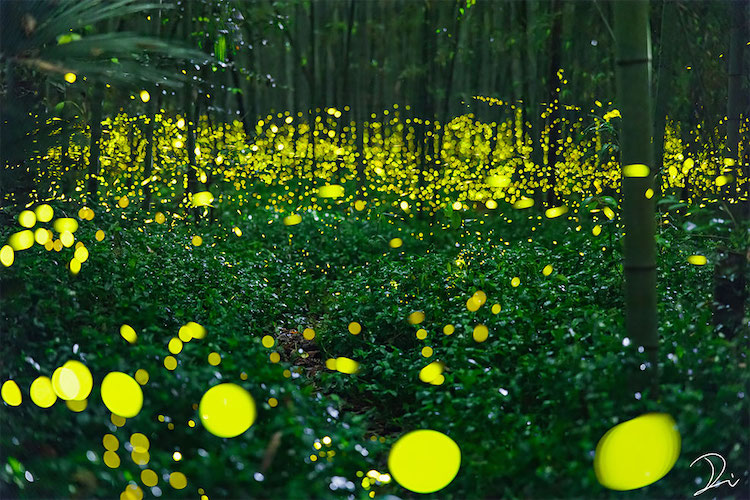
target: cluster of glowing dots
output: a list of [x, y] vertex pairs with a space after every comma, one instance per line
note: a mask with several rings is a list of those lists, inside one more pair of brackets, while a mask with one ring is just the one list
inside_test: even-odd
[[408, 433], [396, 441], [390, 451], [388, 458], [388, 468], [393, 479], [404, 488], [415, 493], [431, 493], [441, 490], [450, 484], [458, 473], [461, 462], [461, 451], [457, 444], [448, 436], [437, 431], [424, 429]]
[[443, 373], [445, 366], [442, 362], [435, 361], [422, 368], [419, 373], [419, 378], [422, 382], [433, 385], [442, 385], [445, 380]]
[[348, 374], [353, 374], [359, 372], [360, 365], [358, 362], [347, 357], [339, 357], [335, 358], [331, 358], [327, 359], [325, 363], [327, 368], [332, 371], [337, 371], [341, 373]]
[[[167, 350], [171, 353], [164, 358], [163, 364], [167, 370], [172, 371], [176, 369], [178, 364], [176, 355], [183, 351], [184, 345], [194, 339], [201, 339], [205, 337], [206, 331], [204, 327], [194, 322], [190, 322], [181, 327], [178, 332], [178, 336], [170, 339], [167, 345]], [[219, 353], [212, 352], [207, 359], [210, 365], [217, 366], [221, 360]]]
[[232, 438], [240, 435], [249, 429], [256, 419], [256, 408], [254, 400], [248, 391], [238, 385], [231, 383], [223, 383], [208, 389], [201, 398], [198, 410], [201, 422], [208, 432], [222, 438]]
[[638, 489], [658, 481], [671, 470], [680, 454], [681, 444], [681, 437], [674, 420], [670, 415], [662, 413], [648, 413], [619, 424], [607, 431], [597, 444], [594, 461], [594, 469], [597, 479], [604, 487], [614, 490], [622, 491]]

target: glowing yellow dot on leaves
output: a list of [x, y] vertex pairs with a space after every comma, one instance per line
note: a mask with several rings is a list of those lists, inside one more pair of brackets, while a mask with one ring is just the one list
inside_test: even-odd
[[274, 338], [269, 335], [267, 335], [262, 338], [262, 345], [266, 348], [270, 348], [274, 346], [275, 342]]
[[110, 417], [111, 422], [116, 426], [118, 427], [122, 427], [124, 426], [126, 422], [126, 418], [123, 417], [112, 413]]
[[139, 384], [130, 376], [121, 372], [111, 372], [106, 375], [101, 384], [101, 394], [102, 400], [105, 405], [113, 414], [126, 418], [131, 418], [136, 416], [140, 411], [143, 405], [143, 393]]
[[280, 355], [278, 352], [274, 352], [270, 354], [269, 359], [271, 362], [272, 363], [278, 363], [280, 360]]
[[632, 164], [626, 165], [623, 169], [623, 175], [626, 177], [632, 177], [643, 178], [648, 176], [650, 172], [650, 168], [646, 165], [642, 164]]
[[179, 472], [172, 472], [169, 477], [169, 484], [175, 489], [184, 489], [187, 485], [187, 478], [183, 473]]
[[80, 272], [81, 268], [81, 263], [79, 260], [74, 257], [69, 263], [69, 267], [70, 271], [73, 275], [77, 275]]
[[144, 103], [149, 102], [150, 99], [150, 95], [148, 91], [146, 90], [142, 90], [139, 94], [140, 98]]
[[602, 210], [602, 211], [609, 220], [612, 220], [614, 218], [615, 214], [613, 210], [609, 207], [604, 207]]
[[650, 188], [648, 188], [645, 193], [645, 197], [646, 199], [650, 199], [652, 198], [654, 194], [654, 190]]
[[548, 276], [552, 273], [553, 269], [553, 266], [549, 264], [543, 268], [542, 273], [544, 276]]
[[43, 228], [38, 228], [34, 233], [34, 239], [38, 245], [46, 245], [50, 238], [50, 233], [47, 229]]
[[135, 451], [141, 453], [145, 452], [149, 450], [150, 444], [148, 438], [144, 434], [140, 433], [133, 433], [130, 438], [130, 443]]
[[238, 237], [241, 237], [243, 233], [239, 227], [234, 227], [233, 230], [234, 234]]
[[208, 357], [208, 363], [213, 366], [216, 366], [221, 363], [221, 357], [219, 353], [215, 352], [211, 352]]
[[75, 83], [75, 82], [77, 78], [76, 74], [71, 72], [69, 72], [64, 75], [64, 80], [68, 83], [70, 84]]
[[54, 391], [50, 378], [44, 376], [40, 376], [33, 381], [30, 387], [30, 396], [33, 402], [38, 406], [42, 408], [48, 408], [52, 406], [58, 398]]
[[18, 215], [18, 219], [19, 223], [22, 227], [28, 228], [32, 228], [36, 223], [36, 216], [34, 212], [30, 210], [24, 210]]
[[423, 322], [425, 318], [425, 315], [423, 311], [414, 311], [408, 316], [408, 320], [410, 324], [419, 324]]
[[416, 335], [416, 337], [420, 340], [424, 340], [427, 336], [427, 330], [420, 328], [422, 329], [417, 330]]
[[496, 175], [492, 176], [486, 178], [486, 183], [489, 187], [500, 188], [504, 188], [509, 186], [512, 180], [506, 176]]
[[596, 448], [594, 463], [594, 469], [598, 481], [607, 488], [620, 491], [638, 489], [653, 483], [665, 476], [673, 467], [679, 455], [681, 447], [681, 438], [674, 419], [669, 414], [659, 413], [649, 413], [619, 424], [609, 430], [600, 440]]
[[88, 403], [85, 399], [81, 401], [71, 400], [66, 401], [66, 405], [68, 409], [74, 412], [78, 413], [84, 411], [87, 407]]
[[359, 363], [349, 358], [345, 357], [338, 357], [336, 360], [336, 370], [342, 373], [348, 374], [352, 374], [356, 373], [359, 369]]
[[148, 372], [144, 369], [143, 370], [142, 368], [137, 370], [135, 374], [135, 378], [138, 383], [143, 386], [144, 385], [149, 382], [149, 376]]
[[325, 364], [327, 369], [334, 371], [336, 371], [337, 362], [336, 358], [330, 358], [326, 360]]
[[318, 196], [322, 198], [336, 198], [344, 196], [345, 191], [343, 186], [339, 185], [329, 185], [318, 188]]
[[361, 332], [362, 328], [360, 324], [357, 322], [351, 322], [348, 326], [348, 331], [353, 335], [357, 335]]
[[68, 248], [72, 246], [75, 240], [75, 239], [72, 233], [68, 231], [65, 231], [60, 234], [60, 239], [64, 247]]
[[11, 235], [8, 239], [8, 243], [12, 250], [16, 251], [20, 251], [28, 249], [33, 246], [35, 241], [33, 232], [29, 230], [22, 230], [24, 231], [17, 232]]
[[57, 396], [64, 400], [72, 400], [81, 401], [86, 399], [89, 395], [93, 387], [93, 378], [91, 372], [81, 361], [70, 360], [54, 371], [51, 380], [53, 388]]
[[394, 238], [389, 241], [389, 246], [392, 248], [400, 248], [403, 244], [403, 240], [400, 238]]
[[152, 487], [158, 485], [158, 475], [152, 470], [148, 469], [144, 469], [140, 475], [141, 481], [145, 486]]
[[157, 212], [154, 217], [155, 222], [157, 222], [157, 224], [163, 224], [166, 220], [166, 219], [165, 215], [161, 212]]
[[214, 196], [211, 192], [207, 191], [195, 193], [192, 196], [192, 203], [194, 207], [207, 206], [211, 206], [214, 200]]
[[275, 407], [278, 405], [278, 401], [276, 398], [272, 397], [268, 399], [268, 403], [271, 408]]
[[455, 329], [454, 325], [450, 324], [443, 326], [443, 333], [446, 335], [450, 335], [454, 333]]
[[366, 206], [366, 202], [362, 200], [357, 200], [354, 205], [355, 209], [358, 211], [362, 211], [364, 210]]
[[194, 235], [191, 241], [191, 242], [193, 246], [197, 247], [202, 245], [203, 241], [202, 237], [198, 235]]
[[51, 221], [54, 215], [54, 212], [51, 206], [47, 204], [41, 204], [35, 208], [34, 213], [35, 211], [36, 219], [40, 222], [47, 222]]
[[181, 452], [177, 451], [175, 451], [172, 456], [174, 461], [179, 461], [182, 459], [182, 455]]
[[731, 176], [725, 175], [720, 175], [715, 179], [715, 183], [717, 187], [721, 187], [727, 184], [731, 181]]
[[0, 393], [4, 402], [11, 406], [19, 406], [22, 401], [22, 395], [19, 387], [17, 383], [13, 380], [8, 380], [3, 383]]
[[229, 438], [238, 436], [246, 431], [254, 423], [256, 416], [255, 404], [250, 393], [238, 385], [230, 383], [223, 383], [210, 388], [203, 396], [199, 405], [199, 413], [203, 426], [211, 433], [219, 437]]
[[106, 466], [113, 469], [120, 467], [121, 462], [119, 456], [113, 451], [106, 451], [103, 455], [103, 460]]
[[9, 245], [4, 245], [0, 250], [0, 262], [3, 266], [8, 267], [12, 265], [14, 261], [14, 252], [13, 248]]
[[514, 277], [511, 281], [511, 286], [514, 287], [514, 288], [519, 286], [520, 284], [520, 278], [518, 277]]
[[498, 206], [497, 202], [494, 200], [490, 199], [485, 202], [486, 209], [493, 210], [497, 208]]
[[485, 325], [481, 324], [480, 325], [476, 325], [473, 331], [473, 338], [476, 343], [481, 343], [487, 340], [488, 336], [488, 329]]
[[125, 340], [131, 344], [136, 343], [137, 339], [137, 335], [134, 329], [130, 325], [124, 324], [120, 328], [120, 334]]
[[178, 354], [182, 351], [183, 347], [183, 342], [178, 338], [174, 337], [169, 341], [168, 345], [168, 349], [170, 353], [174, 354]]
[[496, 303], [495, 305], [494, 303], [491, 309], [492, 314], [498, 314], [501, 310], [501, 305]]
[[129, 200], [127, 196], [122, 196], [118, 201], [118, 203], [117, 203], [120, 208], [125, 208], [129, 206]]
[[87, 249], [83, 246], [82, 246], [78, 248], [77, 248], [74, 253], [74, 257], [80, 262], [82, 263], [86, 261], [89, 257], [89, 253]]
[[687, 260], [690, 264], [697, 265], [704, 265], [707, 263], [707, 259], [705, 256], [701, 255], [692, 255], [687, 258]]
[[592, 230], [592, 234], [595, 236], [597, 236], [601, 233], [602, 229], [600, 225], [595, 225]]
[[282, 221], [284, 225], [289, 226], [298, 225], [301, 221], [301, 216], [298, 214], [291, 214], [291, 215], [284, 217]]
[[120, 497], [120, 500], [143, 500], [143, 491], [137, 485], [133, 484], [127, 484], [125, 491], [123, 491]]
[[167, 370], [171, 371], [175, 370], [177, 366], [177, 362], [176, 358], [170, 355], [166, 356], [163, 362], [164, 365]]
[[78, 221], [72, 218], [58, 218], [53, 222], [53, 226], [54, 230], [60, 234], [66, 232], [75, 233], [79, 226]]
[[461, 460], [461, 453], [457, 444], [449, 437], [442, 433], [432, 430], [418, 430], [409, 433], [400, 438], [391, 448], [388, 459], [388, 466], [391, 476], [405, 489], [418, 493], [432, 493], [440, 490], [447, 486], [455, 477], [459, 471]]
[[433, 348], [428, 346], [424, 346], [421, 351], [421, 355], [426, 358], [431, 357], [433, 354]]
[[307, 340], [312, 340], [314, 339], [316, 334], [313, 328], [305, 328], [303, 332], [303, 337]]
[[117, 451], [119, 447], [119, 442], [116, 436], [108, 433], [104, 435], [102, 440], [105, 450], [110, 451]]
[[566, 206], [559, 206], [561, 207], [556, 207], [548, 209], [545, 212], [545, 216], [550, 219], [558, 217], [568, 212], [568, 207]]
[[430, 383], [442, 374], [445, 366], [441, 363], [436, 361], [429, 364], [421, 369], [419, 374], [419, 378], [422, 382], [426, 383]]
[[534, 200], [530, 198], [523, 197], [517, 201], [512, 204], [513, 208], [518, 209], [524, 209], [532, 207], [534, 204]]

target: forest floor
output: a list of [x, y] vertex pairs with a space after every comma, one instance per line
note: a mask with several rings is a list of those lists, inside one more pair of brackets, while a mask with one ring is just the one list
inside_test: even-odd
[[[427, 427], [448, 434], [461, 448], [461, 470], [453, 482], [437, 494], [440, 498], [609, 497], [594, 476], [593, 457], [597, 442], [613, 425], [653, 410], [673, 415], [682, 437], [682, 453], [669, 476], [638, 492], [649, 497], [691, 496], [706, 471], [689, 467], [702, 453], [720, 452], [737, 478], [748, 469], [747, 337], [721, 338], [711, 325], [712, 251], [674, 227], [659, 229], [660, 393], [654, 394], [633, 376], [644, 359], [623, 328], [621, 245], [614, 221], [603, 219], [545, 219], [506, 207], [484, 214], [465, 212], [460, 217], [410, 218], [403, 213], [347, 210], [301, 213], [301, 223], [287, 226], [276, 213], [259, 209], [223, 212], [216, 221], [190, 222], [169, 214], [163, 224], [133, 207], [97, 212], [92, 221], [82, 220], [74, 236], [90, 253], [76, 276], [68, 268], [76, 246], [47, 251], [40, 244], [16, 254], [14, 263], [0, 273], [1, 376], [18, 381], [25, 399], [19, 407], [0, 407], [2, 497], [58, 497], [63, 489], [78, 498], [118, 496], [130, 482], [144, 489], [140, 474], [147, 467], [164, 478], [177, 469], [186, 475], [189, 487], [177, 491], [162, 478], [151, 494], [169, 497], [195, 496], [198, 488], [211, 498], [292, 498], [413, 496], [386, 476], [388, 449], [406, 431]], [[218, 381], [239, 383], [253, 395], [258, 415], [253, 427], [237, 438], [221, 439], [202, 429], [196, 407], [203, 393]], [[69, 359], [81, 360], [93, 371], [94, 388], [85, 411], [71, 412], [62, 401], [43, 411], [28, 399], [28, 387], [37, 376], [48, 375]], [[134, 374], [139, 368], [148, 371], [142, 412], [123, 423], [114, 421], [101, 401], [97, 384], [110, 370]], [[110, 432], [124, 443], [137, 431], [151, 440], [149, 464], [135, 465], [124, 445], [117, 468], [103, 464], [102, 436]], [[168, 344], [190, 320], [205, 326], [207, 337], [186, 342], [179, 353], [169, 353]], [[419, 379], [421, 369], [438, 361], [443, 373], [429, 384]], [[122, 324], [132, 325], [139, 339], [131, 345], [119, 335]], [[695, 266], [685, 259], [698, 252], [708, 257], [709, 265]], [[55, 203], [56, 215], [75, 214], [79, 207]], [[0, 228], [3, 241], [20, 227]], [[178, 362], [172, 371], [164, 366], [170, 354]]]

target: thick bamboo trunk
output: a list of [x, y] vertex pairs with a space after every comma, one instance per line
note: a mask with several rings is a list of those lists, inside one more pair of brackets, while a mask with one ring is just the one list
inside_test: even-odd
[[649, 20], [649, 2], [645, 0], [619, 1], [613, 3], [615, 24], [617, 93], [618, 107], [622, 116], [622, 126], [620, 138], [623, 173], [622, 184], [624, 232], [625, 312], [626, 333], [636, 345], [644, 347], [648, 360], [647, 369], [641, 372], [646, 377], [639, 384], [649, 380], [653, 389], [658, 389], [657, 367], [658, 349], [656, 275], [656, 263], [654, 197], [646, 197], [646, 191], [653, 188], [653, 177], [635, 169], [634, 173], [629, 166], [639, 164], [653, 167], [652, 124], [650, 89], [650, 74], [651, 52]]

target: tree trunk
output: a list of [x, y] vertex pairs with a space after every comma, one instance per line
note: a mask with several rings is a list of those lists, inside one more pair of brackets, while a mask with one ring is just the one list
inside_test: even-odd
[[555, 207], [560, 204], [556, 192], [556, 167], [560, 137], [561, 116], [559, 99], [561, 82], [557, 72], [561, 69], [561, 53], [563, 40], [561, 39], [562, 29], [562, 17], [561, 0], [553, 0], [551, 6], [551, 12], [554, 17], [553, 19], [549, 41], [550, 60], [547, 75], [547, 86], [548, 104], [551, 110], [548, 119], [549, 126], [548, 173], [548, 187], [546, 203], [548, 207]]
[[638, 171], [632, 172], [640, 176], [631, 175], [630, 165], [640, 164], [653, 167], [652, 124], [650, 82], [651, 47], [649, 25], [649, 2], [645, 0], [613, 3], [616, 45], [616, 67], [618, 107], [622, 116], [622, 125], [620, 138], [621, 152], [624, 231], [625, 321], [627, 335], [635, 341], [635, 345], [644, 347], [648, 361], [646, 370], [636, 372], [645, 378], [635, 381], [641, 390], [650, 382], [651, 388], [658, 392], [658, 349], [656, 275], [656, 263], [654, 199], [644, 196], [645, 191], [653, 187], [653, 178]]

